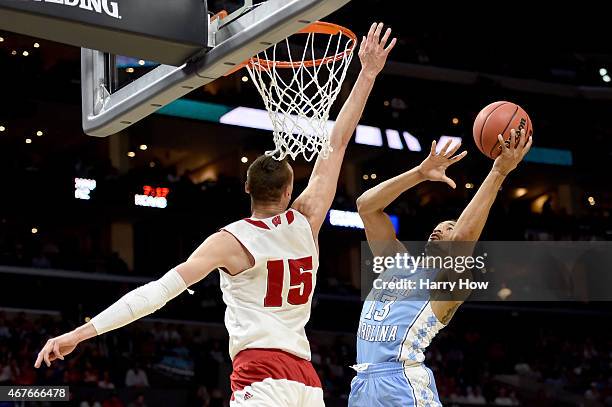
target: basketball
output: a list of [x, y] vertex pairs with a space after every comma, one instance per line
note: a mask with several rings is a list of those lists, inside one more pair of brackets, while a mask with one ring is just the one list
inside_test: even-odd
[[504, 101], [499, 101], [490, 104], [481, 110], [474, 121], [473, 134], [476, 145], [481, 152], [490, 158], [495, 159], [500, 154], [501, 150], [498, 139], [500, 133], [505, 141], [510, 140], [512, 128], [518, 131], [525, 129], [526, 135], [531, 136], [533, 132], [532, 122], [529, 116], [525, 110], [515, 103]]

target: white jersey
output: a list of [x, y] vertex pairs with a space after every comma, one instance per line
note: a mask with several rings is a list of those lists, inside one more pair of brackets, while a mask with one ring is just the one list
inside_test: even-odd
[[265, 219], [246, 219], [235, 222], [223, 228], [237, 239], [253, 257], [255, 262], [253, 267], [233, 277], [220, 269], [220, 284], [226, 306], [225, 322], [229, 335], [229, 352], [232, 359], [241, 351], [247, 349], [278, 349], [310, 361], [311, 356], [309, 343], [304, 328], [310, 317], [312, 297], [316, 281], [316, 275], [319, 263], [318, 253], [309, 222], [304, 216], [293, 208], [279, 215]]

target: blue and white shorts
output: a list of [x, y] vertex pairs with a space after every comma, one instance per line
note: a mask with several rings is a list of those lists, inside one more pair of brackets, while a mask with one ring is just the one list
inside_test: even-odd
[[358, 365], [354, 367], [358, 375], [352, 380], [348, 406], [350, 407], [442, 407], [437, 391], [433, 375], [430, 369], [421, 364], [405, 366], [400, 362], [385, 362], [387, 363], [368, 364]]

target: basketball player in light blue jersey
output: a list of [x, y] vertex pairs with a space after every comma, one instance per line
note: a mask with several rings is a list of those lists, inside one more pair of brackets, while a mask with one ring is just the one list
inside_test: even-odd
[[[439, 330], [447, 325], [467, 295], [458, 291], [458, 296], [440, 296], [436, 291], [426, 290], [427, 295], [416, 295], [408, 290], [397, 290], [373, 289], [363, 305], [357, 336], [357, 363], [354, 367], [357, 373], [351, 384], [349, 407], [432, 407], [441, 406], [432, 371], [424, 365], [425, 350]], [[446, 176], [446, 168], [464, 158], [467, 152], [456, 155], [460, 145], [451, 148], [450, 141], [437, 154], [435, 141], [429, 155], [420, 165], [365, 192], [357, 201], [359, 212], [365, 226], [367, 239], [374, 256], [394, 256], [408, 251], [397, 239], [393, 225], [384, 210], [404, 192], [424, 181], [438, 181], [447, 183], [450, 187], [455, 188], [455, 182]], [[482, 231], [495, 198], [504, 180], [517, 166], [530, 149], [532, 142], [531, 137], [527, 138], [523, 129], [519, 134], [513, 130], [507, 146], [500, 135], [501, 153], [495, 160], [491, 170], [475, 195], [457, 221], [445, 221], [437, 225], [429, 237], [429, 246], [437, 241], [477, 242]], [[404, 277], [415, 280], [431, 274], [434, 280], [440, 280], [440, 275], [434, 275], [437, 270], [421, 268], [413, 272], [396, 267], [386, 269], [381, 276], [382, 281], [398, 280]], [[453, 279], [452, 275], [445, 275], [445, 280]]]

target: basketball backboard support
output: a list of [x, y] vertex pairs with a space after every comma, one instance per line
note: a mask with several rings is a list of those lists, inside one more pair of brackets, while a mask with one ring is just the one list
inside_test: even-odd
[[209, 23], [208, 44], [203, 44], [203, 51], [180, 66], [160, 65], [143, 76], [114, 92], [110, 90], [109, 81], [108, 56], [104, 52], [82, 48], [81, 53], [82, 105], [82, 122], [85, 133], [92, 136], [105, 137], [117, 133], [188, 93], [225, 75], [256, 54], [266, 49], [314, 22], [323, 18], [345, 5], [351, 0], [270, 0], [249, 8], [250, 0], [245, 7], [222, 19]]

